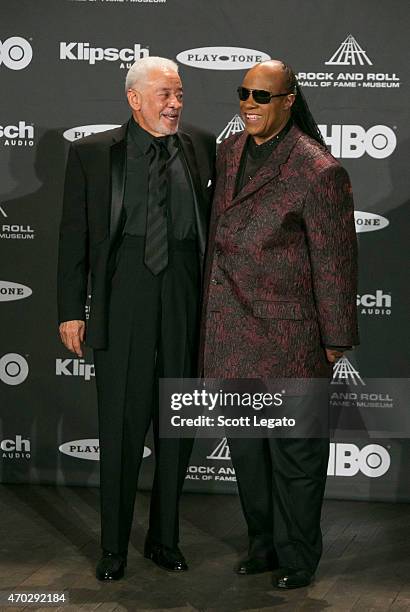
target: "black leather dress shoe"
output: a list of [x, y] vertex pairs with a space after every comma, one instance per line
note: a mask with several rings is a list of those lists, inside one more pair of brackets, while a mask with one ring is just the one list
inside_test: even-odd
[[127, 564], [126, 555], [113, 553], [107, 551], [103, 551], [103, 554], [96, 567], [96, 578], [101, 581], [114, 580], [120, 580], [124, 575], [124, 570]]
[[276, 588], [285, 589], [294, 589], [304, 587], [310, 585], [315, 576], [306, 570], [303, 570], [280, 568], [280, 571], [274, 572], [273, 577], [273, 584]]
[[273, 556], [269, 557], [257, 557], [247, 556], [238, 562], [234, 568], [234, 572], [240, 575], [249, 575], [262, 573], [266, 572], [271, 571], [278, 567], [276, 560]]
[[144, 548], [144, 557], [151, 560], [161, 568], [168, 571], [179, 572], [188, 570], [188, 566], [184, 557], [179, 549], [179, 548], [172, 549], [164, 546], [155, 544], [148, 540], [146, 540]]

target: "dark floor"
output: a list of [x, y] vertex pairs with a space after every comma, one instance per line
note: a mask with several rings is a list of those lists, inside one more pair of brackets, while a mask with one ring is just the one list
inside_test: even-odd
[[[67, 591], [71, 604], [58, 608], [66, 611], [97, 610], [101, 612], [121, 611], [218, 612], [323, 610], [352, 611], [410, 611], [410, 504], [399, 504], [326, 501], [323, 514], [324, 554], [316, 581], [311, 587], [283, 593], [271, 587], [269, 574], [241, 578], [232, 572], [232, 566], [246, 546], [245, 528], [237, 497], [185, 494], [182, 503], [182, 548], [190, 564], [190, 571], [181, 575], [167, 574], [141, 556], [147, 520], [149, 496], [145, 493], [139, 494], [126, 578], [116, 583], [98, 583], [93, 576], [99, 553], [98, 489], [14, 485], [0, 485], [0, 591], [33, 590]], [[57, 609], [44, 607], [6, 607], [0, 604], [0, 610]]]

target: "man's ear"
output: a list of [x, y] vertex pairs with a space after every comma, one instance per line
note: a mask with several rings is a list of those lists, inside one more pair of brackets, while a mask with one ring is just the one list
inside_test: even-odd
[[128, 103], [132, 110], [137, 111], [139, 111], [141, 108], [142, 97], [140, 93], [136, 90], [132, 89], [128, 89], [127, 94]]
[[296, 94], [289, 94], [285, 97], [285, 101], [284, 108], [287, 110], [291, 109], [291, 108], [295, 101], [296, 96], [294, 95]]

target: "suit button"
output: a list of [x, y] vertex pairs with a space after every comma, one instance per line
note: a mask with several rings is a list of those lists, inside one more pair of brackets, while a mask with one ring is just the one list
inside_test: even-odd
[[213, 277], [211, 280], [211, 284], [216, 285], [220, 284], [217, 278]]

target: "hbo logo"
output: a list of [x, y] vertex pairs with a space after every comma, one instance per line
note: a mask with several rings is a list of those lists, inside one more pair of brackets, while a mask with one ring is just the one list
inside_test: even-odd
[[327, 125], [318, 125], [321, 131], [326, 144], [330, 147], [332, 155], [339, 158], [357, 158], [361, 157], [366, 153], [370, 156], [377, 159], [382, 159], [388, 157], [394, 152], [397, 142], [396, 135], [392, 129], [383, 125], [376, 125], [370, 128], [366, 131], [362, 126], [356, 125], [332, 125], [329, 130]]
[[27, 40], [21, 37], [11, 37], [2, 42], [0, 40], [0, 65], [2, 64], [6, 67], [12, 70], [21, 70], [27, 67], [31, 62], [33, 54], [32, 48]]
[[390, 456], [386, 448], [379, 445], [373, 444], [368, 445], [360, 449], [355, 444], [335, 443], [331, 443], [327, 475], [332, 476], [354, 476], [360, 472], [366, 476], [372, 478], [376, 478], [385, 474], [389, 469], [391, 461]]
[[18, 354], [13, 353], [9, 353], [0, 358], [0, 379], [3, 383], [14, 386], [23, 383], [27, 378], [29, 371], [29, 367], [25, 358]]

